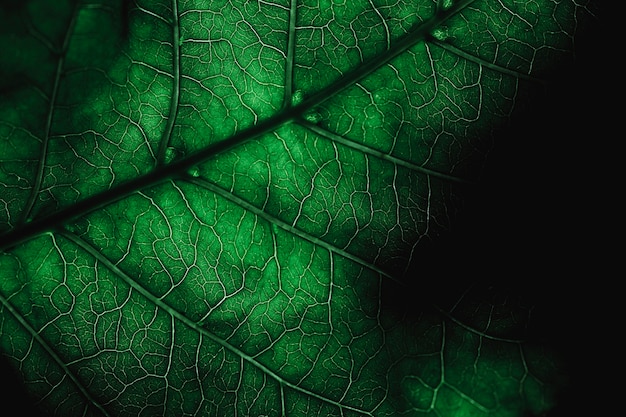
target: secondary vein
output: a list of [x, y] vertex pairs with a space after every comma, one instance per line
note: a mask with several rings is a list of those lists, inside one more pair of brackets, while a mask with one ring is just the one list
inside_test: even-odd
[[[172, 177], [178, 176], [201, 163], [267, 133], [274, 131], [278, 128], [299, 118], [308, 111], [335, 95], [358, 82], [402, 53], [426, 38], [434, 28], [465, 8], [475, 0], [464, 0], [447, 10], [436, 14], [429, 20], [417, 26], [406, 35], [401, 38], [384, 53], [363, 63], [359, 68], [355, 69], [295, 106], [285, 109], [277, 114], [233, 135], [227, 139], [210, 145], [203, 149], [167, 164], [163, 164], [153, 171], [110, 189], [76, 202], [72, 205], [61, 209], [47, 216], [35, 219], [5, 233], [0, 244], [0, 250], [8, 249], [39, 234], [47, 232], [64, 223], [79, 217], [120, 199], [141, 189], [151, 187]], [[167, 148], [163, 140], [160, 146]]]
[[292, 106], [293, 86], [293, 75], [295, 59], [296, 31], [297, 4], [297, 0], [291, 0], [289, 11], [289, 25], [288, 29], [287, 52], [285, 67], [285, 87], [283, 103], [283, 109], [288, 108]]
[[477, 335], [477, 336], [496, 341], [515, 344], [520, 344], [524, 342], [524, 340], [518, 339], [506, 338], [490, 335], [487, 333], [474, 328], [462, 322], [448, 312], [444, 310], [438, 306], [433, 304], [433, 307], [441, 314], [457, 325], [461, 327], [469, 332]]
[[180, 57], [180, 30], [178, 8], [177, 0], [172, 0], [172, 13], [173, 15], [171, 24], [172, 28], [173, 55], [172, 59], [173, 81], [169, 112], [166, 125], [160, 142], [157, 154], [157, 166], [165, 163], [167, 149], [170, 143], [174, 126], [178, 112], [180, 96], [180, 76], [181, 72]]
[[161, 298], [154, 295], [146, 288], [141, 285], [97, 249], [80, 237], [72, 233], [64, 231], [61, 234], [67, 239], [81, 248], [104, 265], [108, 269], [128, 285], [148, 300], [177, 320], [206, 337], [210, 340], [236, 355], [257, 368], [279, 383], [301, 393], [315, 398], [326, 403], [333, 405], [339, 408], [359, 413], [365, 415], [371, 415], [370, 412], [351, 406], [334, 401], [317, 393], [301, 387], [285, 379], [245, 352], [229, 343], [189, 318], [183, 313], [179, 311], [167, 303]]
[[521, 79], [541, 84], [546, 84], [543, 80], [532, 76], [528, 74], [513, 70], [494, 63], [460, 49], [444, 41], [440, 41], [434, 38], [428, 40], [428, 42], [448, 51], [456, 55], [469, 61], [503, 74], [509, 75]]
[[77, 388], [81, 395], [91, 404], [98, 409], [101, 414], [108, 417], [110, 415], [87, 390], [75, 374], [71, 371], [67, 365], [44, 338], [30, 324], [16, 308], [11, 304], [10, 300], [5, 297], [0, 292], [0, 303], [20, 324], [39, 346], [41, 346], [55, 363], [59, 366]]
[[40, 154], [35, 175], [35, 182], [32, 188], [28, 199], [21, 216], [20, 223], [23, 224], [27, 222], [30, 217], [37, 198], [39, 194], [43, 180], [43, 175], [48, 154], [48, 147], [50, 140], [54, 112], [57, 102], [58, 92], [64, 67], [70, 39], [78, 16], [79, 7], [78, 2], [74, 8], [67, 27], [61, 48], [58, 52], [59, 56], [55, 72], [52, 90], [49, 100], [49, 106], [47, 114], [45, 127]]
[[318, 125], [302, 119], [299, 123], [316, 134], [333, 142], [339, 143], [343, 145], [361, 152], [392, 163], [399, 166], [434, 177], [457, 183], [471, 184], [472, 182], [468, 180], [449, 174], [444, 173], [430, 169], [370, 147], [362, 143], [359, 143], [330, 131]]
[[247, 201], [227, 191], [205, 179], [193, 177], [188, 177], [183, 180], [210, 191], [235, 204], [244, 209], [292, 234], [310, 242], [327, 250], [332, 253], [339, 255], [356, 263], [387, 278], [397, 281], [393, 276], [371, 263], [341, 248], [339, 248], [286, 222], [266, 212]]

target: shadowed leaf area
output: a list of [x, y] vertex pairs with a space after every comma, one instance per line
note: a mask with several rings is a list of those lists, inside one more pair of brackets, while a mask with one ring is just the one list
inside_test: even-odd
[[587, 107], [600, 93], [578, 80], [592, 75], [599, 13], [593, 1], [295, 1], [60, 1], [0, 2], [0, 347], [3, 374], [11, 382], [2, 399], [24, 409], [21, 415], [88, 416], [319, 416], [514, 417], [572, 415], [571, 400], [581, 392], [580, 354], [591, 346], [576, 337], [576, 325], [585, 318], [576, 301], [585, 290], [570, 277], [591, 269], [579, 242], [593, 239], [588, 231], [573, 227], [594, 203], [579, 197], [589, 181], [578, 162], [595, 154], [570, 138], [602, 133], [592, 125], [601, 112]]

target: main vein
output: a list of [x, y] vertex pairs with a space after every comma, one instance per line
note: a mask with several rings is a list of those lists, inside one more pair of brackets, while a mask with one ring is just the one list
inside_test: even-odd
[[[78, 201], [47, 216], [23, 224], [5, 233], [0, 244], [0, 250], [6, 250], [20, 243], [58, 227], [62, 224], [91, 212], [123, 198], [141, 189], [156, 185], [170, 178], [179, 176], [190, 168], [264, 134], [274, 131], [280, 126], [299, 118], [306, 112], [353, 85], [382, 67], [413, 46], [425, 40], [436, 27], [468, 6], [476, 0], [462, 0], [447, 10], [436, 13], [431, 19], [416, 25], [413, 29], [393, 43], [389, 49], [377, 56], [362, 63], [358, 68], [354, 69], [293, 107], [282, 110], [275, 115], [233, 135], [229, 138], [167, 164], [162, 165], [148, 173], [97, 194]], [[173, 128], [174, 121], [168, 121]], [[290, 14], [294, 14], [293, 9]]]
[[490, 62], [478, 56], [471, 54], [456, 47], [444, 41], [440, 41], [434, 38], [429, 40], [429, 43], [433, 44], [451, 53], [476, 64], [492, 70], [506, 75], [540, 84], [545, 84], [545, 81], [530, 75], [530, 74], [510, 69], [492, 62]]

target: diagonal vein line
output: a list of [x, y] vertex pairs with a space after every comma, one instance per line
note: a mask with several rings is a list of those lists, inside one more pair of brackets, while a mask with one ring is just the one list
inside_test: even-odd
[[63, 371], [75, 385], [82, 396], [105, 416], [111, 416], [91, 395], [79, 380], [64, 362], [61, 358], [47, 342], [28, 322], [21, 314], [11, 303], [11, 302], [0, 293], [0, 304], [10, 312], [11, 314], [30, 335], [46, 352], [52, 359]]
[[306, 120], [300, 120], [298, 123], [320, 136], [332, 141], [375, 157], [409, 169], [418, 172], [434, 177], [457, 183], [472, 184], [473, 182], [456, 176], [429, 169], [392, 155], [370, 147], [364, 144], [359, 143], [332, 132]]
[[189, 168], [200, 164], [211, 158], [223, 153], [293, 121], [312, 108], [356, 83], [379, 68], [385, 65], [401, 53], [427, 38], [432, 30], [446, 20], [465, 8], [475, 0], [462, 0], [450, 9], [436, 14], [428, 21], [418, 24], [414, 29], [394, 43], [389, 50], [377, 57], [361, 64], [359, 68], [350, 72], [300, 103], [233, 135], [227, 139], [211, 145], [197, 152], [164, 165], [148, 173], [110, 189], [84, 199], [48, 215], [23, 224], [5, 233], [0, 244], [0, 250], [5, 250], [55, 228], [60, 224], [67, 222], [114, 202], [141, 189], [155, 185], [189, 170]]
[[52, 90], [49, 100], [49, 106], [45, 123], [45, 129], [40, 152], [41, 156], [38, 161], [35, 177], [35, 181], [21, 216], [20, 223], [23, 224], [27, 222], [30, 216], [41, 188], [43, 180], [43, 174], [48, 153], [48, 147], [50, 140], [54, 110], [57, 103], [57, 99], [63, 71], [65, 66], [66, 55], [69, 47], [69, 42], [75, 26], [79, 10], [79, 2], [77, 2], [72, 12], [68, 26], [66, 30], [62, 45], [59, 52], [59, 57], [55, 71]]
[[504, 67], [488, 61], [482, 58], [462, 50], [446, 42], [432, 38], [427, 41], [456, 55], [469, 61], [503, 74], [509, 75], [521, 79], [541, 84], [545, 84], [545, 81], [527, 74]]
[[477, 335], [484, 338], [496, 341], [515, 344], [519, 344], [524, 343], [524, 340], [518, 339], [504, 338], [490, 335], [484, 332], [478, 330], [462, 322], [453, 316], [448, 312], [444, 310], [438, 306], [433, 304], [433, 307], [441, 314], [456, 324], [469, 332]]
[[457, 387], [447, 382], [444, 382], [447, 387], [451, 389], [464, 399], [464, 400], [468, 402], [476, 408], [481, 412], [483, 413], [487, 413], [492, 414], [489, 412], [493, 410], [491, 410], [480, 403], [467, 394], [462, 391]]
[[364, 415], [372, 416], [370, 412], [334, 401], [319, 394], [301, 387], [286, 380], [263, 364], [244, 352], [208, 330], [186, 316], [181, 312], [168, 304], [163, 300], [153, 294], [146, 288], [141, 285], [105, 256], [96, 248], [78, 236], [65, 230], [61, 235], [76, 245], [84, 250], [105, 266], [119, 278], [136, 291], [148, 300], [177, 320], [206, 337], [210, 340], [236, 355], [257, 368], [279, 383], [305, 395], [313, 397], [319, 400], [345, 410], [349, 410]]
[[342, 256], [362, 266], [396, 282], [400, 282], [391, 275], [378, 267], [359, 257], [333, 245], [290, 224], [266, 212], [247, 201], [223, 189], [207, 180], [195, 177], [187, 177], [183, 180], [192, 184], [212, 192], [222, 197], [244, 209], [294, 235], [299, 237], [327, 250], [332, 253]]
[[296, 106], [296, 108], [303, 108], [301, 114], [308, 109], [319, 105], [335, 95], [357, 83], [387, 64], [400, 55], [419, 43], [431, 37], [431, 32], [437, 27], [473, 3], [476, 0], [460, 0], [450, 8], [446, 10], [440, 10], [431, 18], [423, 22], [418, 23], [406, 34], [402, 36], [392, 43], [390, 48], [384, 52], [370, 59], [363, 62], [355, 69], [347, 73], [336, 81], [304, 100], [300, 106]]

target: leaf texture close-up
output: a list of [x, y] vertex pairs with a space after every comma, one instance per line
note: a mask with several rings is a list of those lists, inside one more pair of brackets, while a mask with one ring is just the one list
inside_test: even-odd
[[568, 383], [568, 372], [559, 350], [538, 336], [533, 301], [506, 284], [515, 268], [503, 269], [499, 286], [488, 285], [470, 274], [453, 274], [443, 264], [461, 260], [433, 254], [433, 247], [453, 230], [466, 197], [479, 182], [493, 146], [521, 109], [532, 107], [556, 72], [574, 59], [578, 37], [595, 14], [591, 0], [275, 0], [267, 1], [135, 0], [33, 0], [0, 3], [0, 351], [38, 412], [59, 416], [438, 416], [515, 417], [548, 415]]

